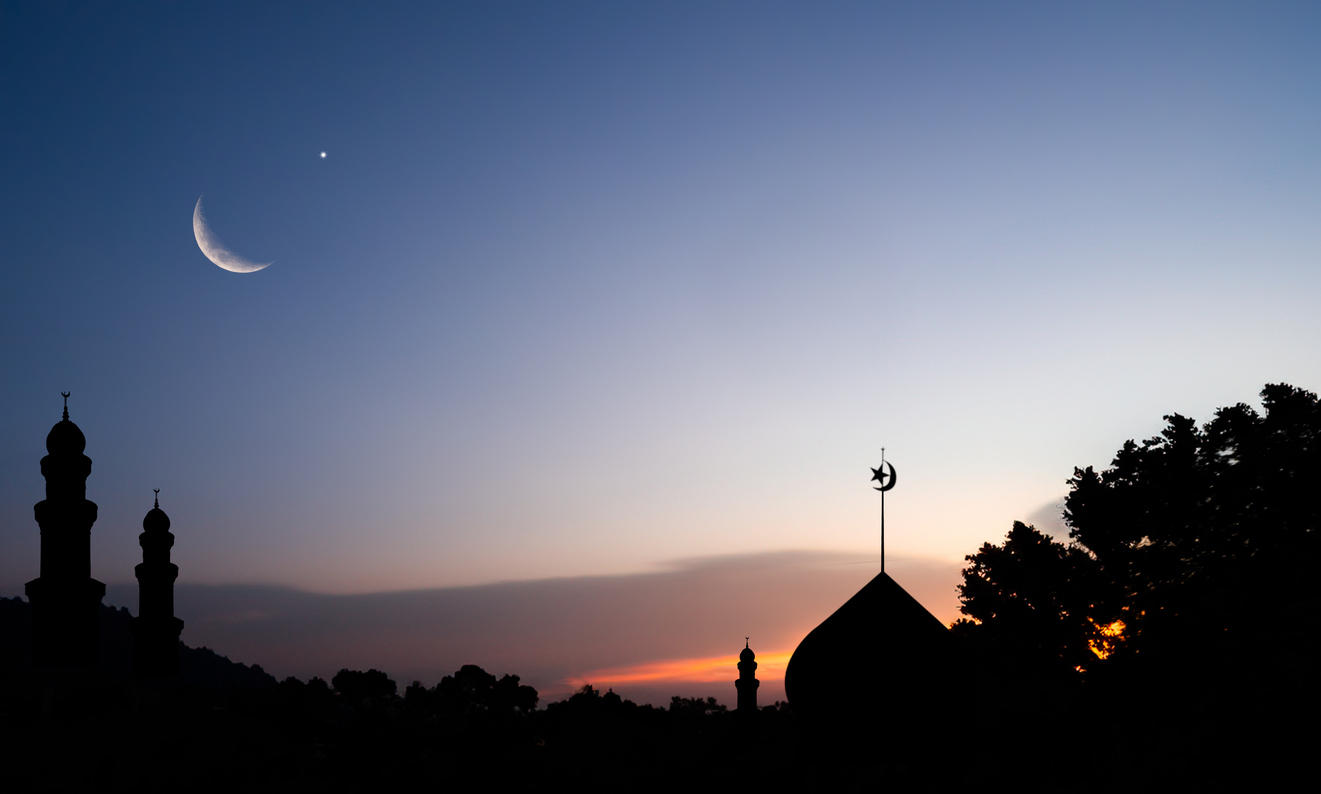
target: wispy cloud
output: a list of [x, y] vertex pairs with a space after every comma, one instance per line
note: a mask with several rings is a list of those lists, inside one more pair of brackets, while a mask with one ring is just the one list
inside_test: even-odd
[[[182, 639], [191, 645], [205, 645], [244, 663], [258, 663], [277, 676], [331, 676], [342, 667], [383, 669], [402, 684], [418, 679], [429, 686], [466, 664], [477, 664], [496, 674], [516, 673], [548, 698], [560, 698], [584, 683], [608, 687], [639, 702], [665, 702], [674, 694], [733, 700], [736, 655], [749, 635], [758, 654], [761, 702], [782, 698], [783, 664], [802, 637], [876, 574], [876, 565], [861, 556], [811, 550], [688, 559], [645, 574], [536, 580], [469, 587], [353, 595], [325, 595], [278, 587], [178, 585], [175, 611], [186, 623]], [[890, 573], [943, 621], [954, 618], [958, 564], [925, 560], [899, 560], [889, 564]], [[136, 607], [136, 585], [110, 585], [105, 603]]]

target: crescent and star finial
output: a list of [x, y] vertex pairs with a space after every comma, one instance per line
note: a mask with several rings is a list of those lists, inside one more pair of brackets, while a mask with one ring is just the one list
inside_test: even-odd
[[[897, 480], [897, 476], [893, 465], [888, 462], [883, 460], [879, 467], [871, 469], [873, 475], [871, 480], [880, 483], [880, 487], [875, 487], [874, 489], [882, 492], [887, 491], [893, 488]], [[885, 470], [888, 465], [890, 471], [885, 474]]]
[[[885, 571], [885, 528], [884, 493], [894, 487], [897, 481], [897, 474], [892, 464], [885, 460], [885, 449], [883, 446], [880, 467], [872, 468], [872, 481], [878, 482], [879, 486], [873, 489], [881, 492], [880, 501], [880, 564], [882, 575]], [[889, 465], [889, 472], [884, 471]]]

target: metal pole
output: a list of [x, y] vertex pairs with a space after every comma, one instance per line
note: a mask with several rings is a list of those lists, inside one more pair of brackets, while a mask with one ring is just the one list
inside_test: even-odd
[[[885, 540], [885, 512], [884, 508], [885, 496], [885, 490], [881, 490], [881, 572], [885, 573], [885, 552], [884, 548]], [[881, 469], [883, 475], [885, 466], [884, 453], [884, 448], [882, 448], [882, 458]], [[881, 483], [883, 488], [885, 483]]]

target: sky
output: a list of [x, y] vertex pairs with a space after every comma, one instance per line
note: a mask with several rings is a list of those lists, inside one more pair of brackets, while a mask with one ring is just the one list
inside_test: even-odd
[[[1320, 7], [1298, 3], [287, 3], [1, 4], [0, 23], [0, 596], [15, 597], [39, 569], [39, 535], [30, 507], [44, 496], [38, 461], [66, 390], [92, 460], [93, 576], [112, 585], [107, 602], [136, 610], [132, 571], [153, 487], [173, 522], [185, 640], [286, 675], [330, 675], [346, 662], [433, 682], [474, 656], [505, 673], [522, 663], [546, 692], [591, 677], [660, 686], [722, 655], [730, 664], [755, 624], [766, 659], [777, 659], [877, 570], [878, 498], [867, 482], [884, 449], [900, 476], [886, 503], [887, 566], [942, 621], [955, 619], [961, 561], [1021, 519], [1063, 535], [1058, 506], [1075, 466], [1105, 467], [1124, 440], [1155, 435], [1170, 412], [1208, 420], [1217, 407], [1256, 400], [1266, 382], [1321, 390], [1321, 223]], [[454, 636], [370, 641], [361, 617], [391, 600]], [[202, 255], [190, 222], [200, 197], [213, 232], [244, 259], [274, 263], [255, 273], [228, 273]], [[530, 638], [518, 652], [453, 627], [464, 604], [491, 601], [499, 626]], [[297, 653], [279, 645], [273, 626], [313, 612], [338, 628]], [[563, 647], [558, 629], [599, 585], [617, 609]], [[704, 612], [700, 632], [629, 609], [628, 592], [649, 593], [676, 615]], [[660, 584], [697, 577], [693, 600]], [[737, 568], [738, 594], [712, 580]], [[529, 629], [548, 602], [564, 608]], [[708, 693], [733, 702], [728, 681]]]

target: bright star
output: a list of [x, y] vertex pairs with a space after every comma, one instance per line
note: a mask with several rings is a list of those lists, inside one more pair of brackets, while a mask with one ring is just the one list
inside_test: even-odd
[[320, 152], [320, 158], [324, 159], [327, 157], [327, 153], [325, 151], [321, 151], [323, 152]]

